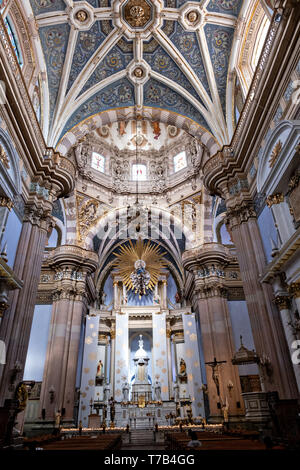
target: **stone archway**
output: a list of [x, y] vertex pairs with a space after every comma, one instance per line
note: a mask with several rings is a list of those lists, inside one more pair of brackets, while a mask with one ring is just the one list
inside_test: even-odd
[[63, 155], [67, 155], [70, 149], [75, 146], [80, 139], [95, 129], [114, 122], [141, 119], [160, 122], [175, 126], [186, 131], [187, 133], [200, 140], [207, 148], [210, 156], [214, 155], [218, 150], [220, 146], [213, 135], [197, 123], [189, 118], [170, 111], [157, 108], [145, 107], [137, 114], [135, 107], [128, 107], [108, 110], [92, 116], [81, 122], [66, 133], [57, 144], [56, 150]]

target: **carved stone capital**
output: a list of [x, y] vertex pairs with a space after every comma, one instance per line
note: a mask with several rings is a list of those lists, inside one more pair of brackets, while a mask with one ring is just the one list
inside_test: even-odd
[[77, 286], [75, 285], [71, 286], [63, 285], [65, 286], [61, 286], [56, 290], [55, 291], [53, 295], [53, 302], [62, 300], [75, 301], [85, 302], [87, 296], [85, 288], [81, 286]]
[[278, 306], [279, 310], [286, 310], [290, 308], [290, 300], [289, 296], [283, 295], [279, 295], [275, 297], [275, 304]]
[[53, 223], [53, 219], [51, 215], [52, 205], [48, 203], [46, 204], [41, 203], [41, 204], [34, 203], [30, 204], [30, 203], [25, 205], [23, 223], [28, 222], [32, 224], [32, 225], [36, 225], [47, 232]]
[[13, 201], [8, 197], [0, 197], [0, 207], [5, 207], [9, 209], [10, 211], [14, 205]]
[[236, 226], [248, 222], [249, 219], [256, 219], [257, 216], [252, 203], [244, 200], [241, 204], [237, 205], [232, 208], [227, 208], [227, 213], [225, 218], [225, 222], [229, 229], [230, 230]]
[[200, 284], [200, 285], [196, 283], [195, 287], [195, 291], [197, 298], [197, 300], [208, 299], [214, 297], [228, 298], [228, 289], [226, 288], [221, 284], [210, 284], [212, 285], [204, 284]]
[[266, 204], [270, 207], [275, 204], [279, 204], [283, 202], [284, 202], [284, 195], [281, 193], [275, 193], [277, 194], [269, 195], [266, 199]]

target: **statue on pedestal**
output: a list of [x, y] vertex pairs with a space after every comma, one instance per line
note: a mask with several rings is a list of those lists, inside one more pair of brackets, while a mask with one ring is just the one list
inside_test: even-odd
[[123, 400], [124, 402], [128, 402], [129, 398], [129, 385], [127, 381], [126, 381], [123, 386], [122, 389], [123, 396]]
[[103, 380], [104, 376], [103, 371], [104, 367], [103, 366], [102, 360], [100, 359], [97, 366], [96, 379], [96, 385], [101, 385], [103, 384]]
[[154, 387], [154, 391], [155, 399], [158, 401], [162, 400], [161, 399], [161, 386], [160, 382], [156, 380]]

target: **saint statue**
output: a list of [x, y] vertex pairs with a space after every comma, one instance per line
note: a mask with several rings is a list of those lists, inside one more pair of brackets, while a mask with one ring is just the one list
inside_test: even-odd
[[181, 358], [180, 362], [180, 366], [179, 375], [184, 376], [186, 375], [186, 364], [183, 358]]
[[123, 394], [123, 400], [124, 402], [128, 402], [129, 396], [129, 385], [127, 381], [126, 381], [123, 386], [122, 390]]
[[157, 379], [154, 386], [154, 391], [156, 400], [160, 401], [161, 399], [161, 385], [159, 381], [158, 383]]
[[226, 398], [226, 403], [223, 404], [222, 408], [224, 420], [225, 423], [228, 423], [229, 419], [229, 405], [227, 401], [227, 400]]
[[103, 375], [103, 364], [101, 359], [100, 359], [97, 366], [97, 371], [96, 376], [97, 378], [101, 378]]
[[61, 414], [59, 409], [55, 414], [55, 427], [58, 428], [60, 427], [61, 418]]

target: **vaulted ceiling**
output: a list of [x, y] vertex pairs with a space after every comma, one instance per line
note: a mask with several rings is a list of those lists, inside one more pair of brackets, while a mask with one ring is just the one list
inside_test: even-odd
[[48, 87], [48, 144], [55, 145], [67, 131], [89, 117], [109, 109], [134, 107], [138, 110], [144, 107], [158, 108], [168, 110], [191, 119], [214, 135], [220, 145], [229, 142], [228, 127], [225, 120], [231, 119], [227, 111], [232, 108], [232, 96], [228, 91], [228, 73], [234, 52], [235, 27], [244, 0], [207, 0], [188, 2], [181, 0], [97, 0], [82, 1], [61, 0], [29, 0], [38, 28], [47, 73]]

